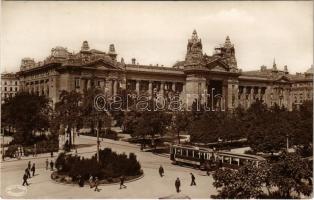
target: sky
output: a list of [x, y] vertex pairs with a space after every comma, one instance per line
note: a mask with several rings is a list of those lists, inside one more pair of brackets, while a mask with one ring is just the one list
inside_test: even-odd
[[2, 2], [1, 27], [1, 72], [18, 72], [22, 57], [29, 57], [34, 58], [36, 62], [44, 59], [50, 54], [50, 50], [57, 46], [67, 47], [69, 51], [78, 52], [84, 40], [88, 41], [91, 48], [102, 50], [107, 52], [110, 44], [114, 44], [120, 61], [122, 56], [127, 64], [134, 56], [140, 64], [157, 64], [170, 67], [177, 61], [185, 59], [187, 40], [191, 37], [193, 30], [197, 30], [198, 36], [202, 39], [203, 51], [208, 55], [212, 55], [214, 47], [224, 42], [228, 34], [235, 48], [238, 67], [245, 71], [259, 69], [261, 65], [272, 66], [274, 58], [279, 69], [286, 65], [291, 73], [306, 71], [313, 63], [313, 1], [274, 1], [258, 2], [254, 1], [240, 2], [229, 1], [225, 2], [209, 2], [204, 1], [192, 2], [101, 2], [97, 1], [91, 2], [62, 2], [56, 1], [40, 2], [36, 1], [28, 2]]

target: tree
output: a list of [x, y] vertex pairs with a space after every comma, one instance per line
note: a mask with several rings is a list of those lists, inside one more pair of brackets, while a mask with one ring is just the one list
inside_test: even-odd
[[217, 188], [221, 188], [217, 197], [217, 198], [228, 199], [232, 198], [239, 199], [244, 199], [257, 198], [263, 193], [262, 189], [263, 185], [263, 176], [257, 167], [251, 164], [247, 164], [242, 167], [238, 170], [234, 170], [226, 168], [217, 170], [213, 175], [214, 181], [213, 185]]
[[13, 127], [16, 129], [16, 133], [13, 135], [15, 143], [20, 144], [27, 145], [31, 145], [35, 143], [34, 138], [36, 132], [41, 132], [48, 129], [49, 125], [50, 115], [52, 110], [50, 106], [49, 101], [45, 96], [40, 96], [36, 94], [31, 94], [24, 92], [20, 92], [13, 97], [7, 100], [2, 106], [2, 123]]
[[312, 192], [312, 186], [305, 180], [311, 180], [313, 175], [309, 165], [306, 161], [296, 154], [291, 154], [283, 152], [280, 157], [279, 161], [273, 164], [272, 163], [270, 181], [272, 185], [278, 187], [278, 190], [281, 197], [287, 198], [291, 198], [291, 192], [293, 191], [297, 192], [298, 195], [303, 194], [309, 196]]
[[172, 127], [174, 132], [176, 133], [178, 142], [180, 145], [180, 132], [182, 131], [186, 131], [189, 125], [191, 115], [190, 117], [189, 112], [183, 111], [177, 111], [179, 112], [174, 112], [172, 116]]
[[60, 94], [60, 98], [59, 96], [60, 101], [55, 104], [55, 117], [54, 119], [56, 124], [63, 124], [66, 128], [67, 126], [67, 131], [66, 131], [69, 136], [69, 145], [71, 148], [72, 144], [72, 131], [75, 127], [76, 128], [79, 123], [82, 116], [82, 111], [80, 105], [82, 98], [81, 94], [75, 91], [67, 92], [69, 91], [62, 90]]
[[[228, 169], [226, 168], [217, 170], [213, 175], [214, 181], [213, 185], [217, 188], [220, 188], [219, 193], [216, 197], [219, 198], [243, 198], [247, 199], [252, 198], [283, 198], [287, 199], [292, 197], [292, 192], [296, 192], [299, 198], [301, 193], [309, 197], [312, 192], [312, 171], [311, 167], [312, 163], [309, 164], [306, 160], [302, 159], [299, 155], [283, 152], [278, 161], [271, 163], [266, 161], [257, 166], [248, 163], [236, 170]], [[268, 193], [264, 193], [263, 187], [266, 186]]]
[[[134, 135], [138, 135], [144, 137], [148, 135], [152, 138], [152, 143], [155, 142], [155, 136], [158, 135], [162, 136], [166, 131], [167, 127], [170, 125], [171, 119], [171, 115], [163, 111], [142, 111], [144, 112], [140, 112], [140, 116], [135, 120], [133, 120], [137, 122], [136, 123], [134, 130]], [[153, 146], [156, 147], [156, 145]]]
[[[110, 127], [111, 125], [111, 119], [110, 114], [109, 112], [104, 110], [102, 111], [96, 110], [94, 103], [95, 103], [95, 97], [103, 92], [99, 89], [94, 87], [90, 87], [87, 91], [86, 90], [82, 101], [81, 107], [82, 105], [82, 115], [85, 123], [84, 125], [90, 126], [92, 134], [93, 133], [95, 133], [95, 128], [100, 127], [100, 128], [104, 126], [106, 127]], [[102, 102], [105, 103], [107, 102]]]

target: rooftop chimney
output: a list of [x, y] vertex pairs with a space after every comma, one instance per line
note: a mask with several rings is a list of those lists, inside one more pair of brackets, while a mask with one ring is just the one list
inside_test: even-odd
[[136, 59], [134, 58], [132, 58], [132, 64], [135, 65], [136, 63]]

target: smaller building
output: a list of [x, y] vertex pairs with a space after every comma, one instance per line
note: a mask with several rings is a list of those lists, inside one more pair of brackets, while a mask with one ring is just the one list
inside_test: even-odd
[[5, 99], [11, 97], [15, 96], [15, 95], [19, 90], [20, 83], [19, 82], [18, 76], [14, 73], [2, 73], [1, 76], [1, 103], [3, 104]]

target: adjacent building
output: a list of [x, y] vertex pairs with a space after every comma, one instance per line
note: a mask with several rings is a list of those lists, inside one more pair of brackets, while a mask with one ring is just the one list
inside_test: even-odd
[[1, 76], [1, 103], [4, 103], [5, 99], [11, 97], [15, 96], [15, 95], [19, 90], [19, 81], [18, 76], [14, 73], [2, 73]]
[[54, 103], [58, 101], [59, 95], [62, 90], [75, 90], [82, 93], [91, 87], [99, 87], [107, 96], [117, 95], [124, 90], [133, 94], [144, 94], [150, 97], [160, 96], [169, 98], [174, 96], [179, 97], [185, 108], [190, 108], [193, 102], [197, 102], [202, 105], [206, 105], [212, 109], [227, 109], [232, 110], [240, 105], [247, 109], [256, 99], [261, 100], [269, 106], [276, 104], [286, 107], [290, 110], [299, 105], [305, 100], [311, 100], [313, 96], [313, 66], [307, 72], [293, 75], [289, 73], [287, 66], [277, 67], [275, 60], [272, 67], [261, 66], [257, 71], [242, 71], [237, 64], [235, 47], [228, 36], [224, 43], [215, 48], [214, 54], [209, 56], [203, 53], [202, 41], [194, 30], [187, 44], [185, 59], [176, 63], [171, 67], [144, 65], [137, 63], [135, 58], [130, 63], [126, 63], [123, 58], [118, 62], [115, 47], [111, 44], [107, 52], [91, 49], [87, 41], [83, 42], [81, 49], [78, 53], [72, 53], [63, 47], [52, 48], [50, 55], [44, 61], [36, 62], [30, 58], [22, 59], [19, 75], [22, 90], [48, 96]]

